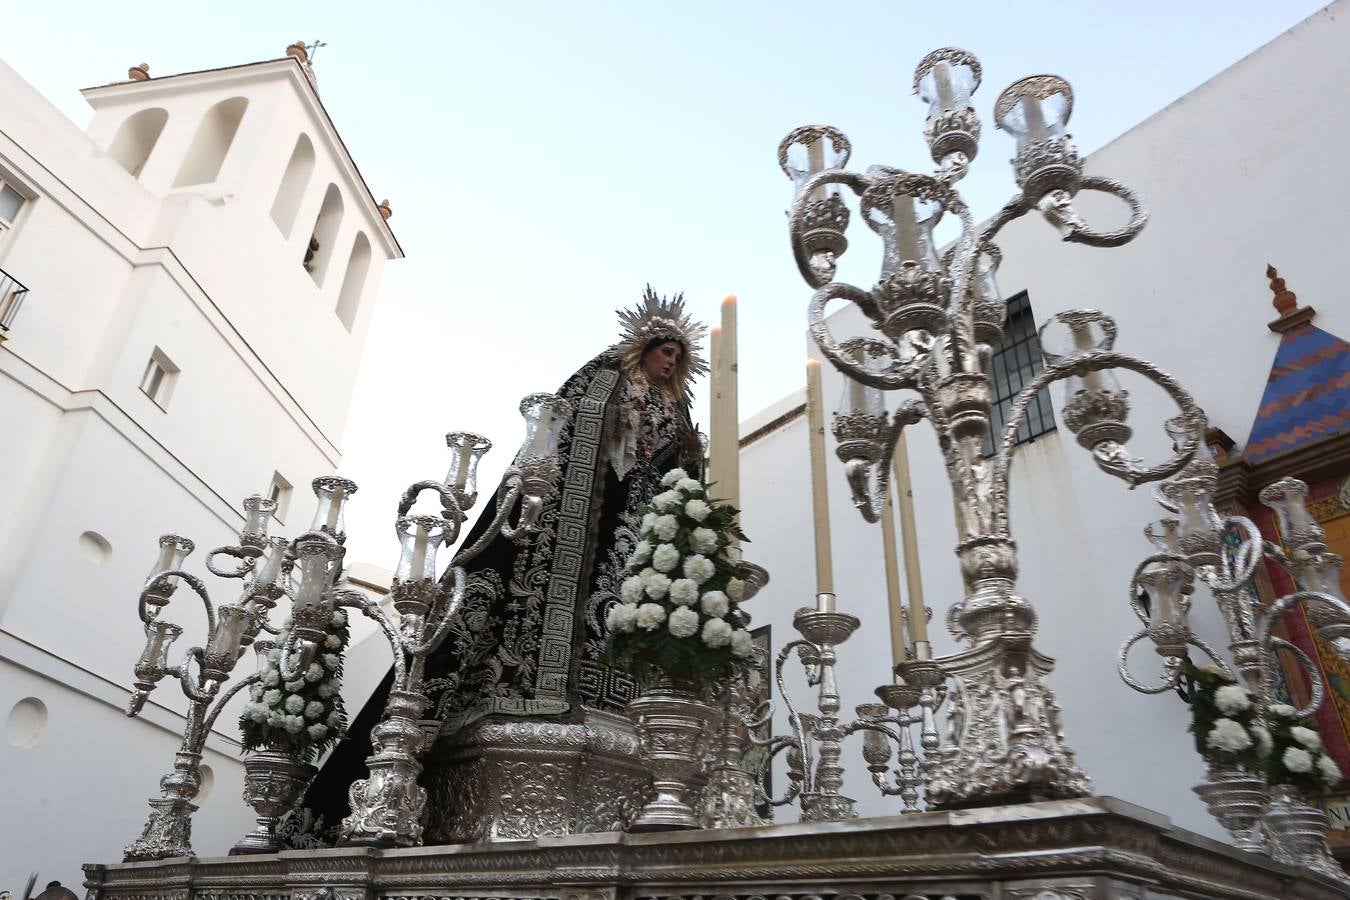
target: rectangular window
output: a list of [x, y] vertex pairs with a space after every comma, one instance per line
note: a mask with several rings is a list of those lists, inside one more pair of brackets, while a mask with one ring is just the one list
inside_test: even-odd
[[273, 473], [268, 496], [277, 505], [272, 516], [279, 524], [283, 524], [292, 492], [292, 484], [277, 472]]
[[11, 186], [0, 179], [0, 226], [9, 227], [13, 225], [25, 201], [24, 197]]
[[[994, 454], [995, 442], [999, 440], [1017, 396], [1044, 368], [1034, 317], [1026, 291], [1008, 300], [1003, 340], [993, 355], [989, 369], [993, 393], [992, 402], [991, 431], [985, 442], [983, 453], [987, 456]], [[1020, 445], [1057, 429], [1048, 392], [1043, 389], [1031, 401], [1019, 427], [1015, 444]]]
[[147, 363], [140, 386], [143, 392], [162, 409], [166, 409], [175, 384], [179, 369], [163, 352], [160, 348], [156, 347]]

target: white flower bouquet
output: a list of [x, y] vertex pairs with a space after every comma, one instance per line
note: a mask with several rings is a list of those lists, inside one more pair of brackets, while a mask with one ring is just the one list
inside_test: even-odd
[[283, 682], [279, 666], [280, 656], [292, 624], [288, 621], [277, 638], [276, 646], [267, 652], [258, 682], [250, 686], [250, 700], [245, 706], [239, 721], [245, 751], [271, 749], [289, 751], [301, 762], [311, 762], [346, 733], [347, 718], [341, 695], [342, 659], [350, 639], [347, 613], [336, 609], [326, 629], [327, 635], [308, 667], [293, 681]]
[[1258, 718], [1256, 696], [1238, 684], [1223, 670], [1215, 666], [1196, 667], [1188, 658], [1182, 662], [1183, 677], [1186, 683], [1186, 695], [1192, 711], [1192, 722], [1188, 730], [1195, 736], [1197, 750], [1207, 761], [1235, 766], [1251, 773], [1262, 773], [1271, 745], [1271, 734]]
[[753, 643], [737, 605], [744, 595], [748, 573], [728, 551], [732, 541], [746, 541], [735, 521], [737, 509], [708, 499], [703, 484], [678, 467], [665, 474], [661, 483], [667, 489], [653, 498], [644, 511], [640, 539], [629, 558], [618, 602], [611, 605], [605, 618], [608, 635], [606, 662], [646, 682], [660, 672], [677, 681], [699, 684], [717, 683], [748, 667]]
[[1286, 704], [1271, 704], [1266, 710], [1271, 742], [1266, 768], [1266, 778], [1270, 785], [1291, 785], [1307, 796], [1313, 797], [1325, 794], [1340, 782], [1342, 773], [1325, 748], [1318, 732], [1309, 721], [1297, 718], [1295, 708]]

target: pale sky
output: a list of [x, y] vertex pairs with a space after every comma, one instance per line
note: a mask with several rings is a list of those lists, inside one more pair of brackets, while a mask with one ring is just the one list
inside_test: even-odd
[[[647, 281], [664, 293], [681, 291], [710, 325], [725, 294], [740, 296], [740, 394], [742, 419], [801, 386], [806, 311], [811, 292], [795, 273], [783, 219], [791, 190], [774, 157], [779, 140], [798, 124], [831, 123], [853, 140], [853, 169], [879, 163], [926, 171], [932, 167], [921, 138], [924, 107], [909, 91], [914, 66], [930, 49], [963, 46], [982, 59], [985, 80], [973, 99], [985, 125], [980, 154], [960, 189], [980, 220], [1012, 196], [1011, 140], [992, 126], [992, 105], [1004, 86], [1025, 75], [1050, 71], [1072, 82], [1076, 103], [1069, 129], [1085, 153], [1100, 147], [1325, 5], [1320, 0], [961, 3], [539, 2], [237, 2], [205, 5], [147, 0], [123, 4], [49, 2], [7, 5], [0, 56], [81, 126], [90, 114], [77, 89], [121, 79], [130, 65], [147, 61], [156, 76], [278, 58], [294, 39], [326, 41], [315, 60], [322, 99], [376, 198], [389, 197], [406, 258], [386, 268], [339, 469], [361, 485], [347, 516], [352, 558], [391, 568], [396, 557], [391, 514], [406, 484], [445, 473], [444, 432], [473, 429], [496, 442], [483, 471], [492, 484], [523, 433], [515, 406], [525, 392], [551, 389], [616, 337], [613, 309], [634, 302]], [[879, 265], [879, 243], [857, 222], [842, 272], [862, 284]], [[700, 385], [694, 418], [706, 422], [706, 386]]]

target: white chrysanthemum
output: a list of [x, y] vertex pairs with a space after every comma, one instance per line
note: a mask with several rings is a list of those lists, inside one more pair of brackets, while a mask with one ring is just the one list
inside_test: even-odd
[[1292, 738], [1304, 747], [1313, 750], [1322, 750], [1322, 742], [1320, 736], [1317, 731], [1301, 726], [1293, 726], [1290, 730], [1290, 734]]
[[1317, 762], [1318, 770], [1327, 786], [1333, 786], [1341, 780], [1342, 774], [1340, 769], [1331, 757], [1327, 755], [1322, 755]]
[[286, 697], [284, 705], [285, 710], [290, 713], [297, 714], [302, 712], [305, 706], [305, 701], [303, 697], [297, 694], [292, 694]]
[[665, 609], [659, 604], [653, 603], [644, 603], [637, 608], [636, 615], [636, 626], [649, 631], [655, 630], [665, 621], [666, 615]]
[[695, 554], [685, 558], [683, 565], [683, 571], [685, 575], [700, 584], [704, 583], [715, 574], [715, 566], [711, 560], [699, 554]]
[[631, 632], [635, 629], [637, 612], [638, 607], [634, 604], [625, 603], [612, 606], [606, 616], [606, 627], [609, 631], [622, 633]]
[[642, 579], [644, 583], [653, 575], [657, 574], [655, 569], [649, 566], [638, 572], [638, 577]]
[[654, 600], [659, 600], [666, 596], [671, 584], [671, 579], [666, 575], [659, 573], [655, 573], [649, 579], [644, 579], [646, 592], [649, 597]]
[[267, 723], [269, 727], [278, 728], [284, 726], [286, 719], [286, 715], [279, 710], [272, 710], [267, 717]]
[[1215, 702], [1219, 709], [1226, 715], [1232, 715], [1246, 710], [1251, 707], [1251, 701], [1247, 691], [1243, 688], [1235, 684], [1230, 684], [1218, 688], [1215, 694]]
[[1263, 755], [1268, 754], [1272, 748], [1273, 744], [1273, 739], [1268, 729], [1260, 724], [1253, 724], [1247, 729], [1254, 739], [1259, 753]]
[[303, 677], [290, 681], [284, 682], [283, 686], [286, 691], [293, 693], [302, 690], [306, 682], [305, 682]]
[[278, 670], [269, 668], [262, 674], [261, 679], [262, 683], [267, 687], [271, 687], [280, 683], [280, 676]]
[[675, 484], [675, 488], [680, 491], [690, 494], [701, 495], [703, 491], [703, 484], [694, 478], [682, 478]]
[[318, 695], [324, 699], [330, 699], [337, 691], [337, 686], [331, 681], [320, 684], [317, 690]]
[[659, 512], [668, 513], [678, 509], [683, 502], [683, 497], [677, 490], [668, 490], [653, 497], [651, 502], [654, 508]]
[[339, 609], [334, 611], [330, 620], [330, 626], [336, 628], [347, 625], [347, 615], [344, 611]]
[[338, 728], [341, 723], [341, 713], [334, 709], [327, 717], [326, 722], [329, 728], [334, 729]]
[[654, 529], [655, 523], [658, 517], [655, 512], [649, 512], [644, 515], [641, 523], [640, 534], [644, 536], [648, 534]]
[[670, 541], [674, 538], [678, 531], [678, 521], [674, 515], [667, 514], [658, 517], [653, 527], [653, 531], [657, 538], [663, 541]]
[[[323, 667], [316, 662], [309, 665], [303, 677], [306, 682], [312, 683], [316, 683], [324, 678], [325, 673]], [[337, 658], [331, 654], [325, 654], [325, 659], [329, 657]]]
[[1283, 752], [1282, 762], [1289, 771], [1297, 773], [1306, 773], [1311, 771], [1313, 764], [1313, 756], [1305, 750], [1295, 747], [1289, 747]]
[[312, 720], [316, 720], [324, 713], [324, 704], [318, 700], [308, 702], [305, 706], [303, 714], [305, 718]]
[[323, 644], [326, 649], [333, 650], [340, 648], [341, 644], [341, 639], [336, 635], [329, 634], [325, 639]]
[[701, 599], [701, 608], [705, 614], [715, 617], [721, 617], [726, 615], [729, 609], [729, 600], [726, 594], [715, 590], [704, 593]]
[[1285, 718], [1294, 718], [1296, 713], [1295, 707], [1285, 704], [1271, 704], [1266, 710], [1269, 715]]
[[684, 511], [686, 515], [698, 522], [703, 522], [711, 512], [711, 508], [707, 502], [701, 499], [691, 499], [685, 505]]
[[317, 723], [312, 725], [308, 726], [307, 731], [311, 739], [318, 741], [322, 740], [326, 735], [329, 729], [323, 724]]
[[266, 689], [259, 683], [255, 683], [249, 687], [249, 694], [252, 701], [260, 701]]
[[662, 477], [661, 484], [666, 487], [670, 487], [687, 478], [689, 474], [682, 468], [678, 467], [670, 470]]
[[281, 657], [281, 648], [274, 648], [266, 652], [266, 656], [268, 660], [274, 663], [279, 662]]
[[691, 579], [682, 578], [672, 581], [669, 591], [669, 595], [672, 602], [684, 606], [690, 606], [699, 599], [699, 585]]
[[296, 715], [289, 715], [285, 717], [283, 726], [288, 733], [297, 734], [304, 729], [305, 725], [303, 717]]
[[699, 527], [694, 529], [690, 536], [690, 546], [695, 552], [703, 554], [711, 554], [718, 548], [718, 537], [716, 532], [706, 527]]
[[672, 611], [669, 616], [668, 627], [671, 634], [677, 638], [689, 638], [699, 631], [699, 615], [689, 607], [681, 607]]
[[721, 618], [713, 618], [705, 622], [701, 634], [704, 644], [711, 648], [717, 648], [725, 646], [730, 643], [733, 631], [731, 625]]
[[638, 576], [631, 576], [622, 582], [620, 590], [620, 596], [625, 603], [636, 603], [641, 599], [644, 588], [644, 584], [642, 578]]
[[725, 591], [732, 600], [739, 602], [744, 598], [745, 583], [742, 579], [734, 577], [728, 580]]
[[251, 715], [252, 720], [256, 722], [263, 723], [268, 721], [272, 713], [265, 705], [260, 703], [255, 705]]
[[271, 707], [277, 706], [282, 700], [282, 690], [274, 688], [265, 691], [262, 697], [262, 702]]
[[322, 655], [321, 659], [323, 667], [332, 672], [337, 672], [341, 665], [341, 657], [336, 654], [327, 653]]
[[661, 543], [654, 552], [652, 559], [652, 565], [658, 572], [667, 573], [674, 569], [679, 564], [681, 556], [679, 550], [671, 543]]
[[1215, 721], [1213, 728], [1206, 737], [1206, 744], [1215, 749], [1228, 752], [1237, 752], [1251, 747], [1253, 742], [1252, 738], [1241, 724], [1229, 718], [1220, 718]]
[[737, 629], [733, 631], [730, 640], [730, 645], [733, 655], [740, 657], [746, 657], [752, 652], [754, 644], [753, 638], [747, 630], [743, 629]]
[[634, 568], [646, 565], [650, 559], [653, 548], [650, 541], [643, 539], [636, 544], [628, 562], [629, 567]]

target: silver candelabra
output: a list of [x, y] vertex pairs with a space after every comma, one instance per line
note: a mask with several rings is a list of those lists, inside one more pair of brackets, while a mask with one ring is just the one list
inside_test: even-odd
[[[1135, 485], [1172, 476], [1188, 462], [1201, 442], [1204, 420], [1189, 394], [1152, 364], [1112, 350], [1116, 325], [1101, 312], [1080, 309], [1055, 316], [1040, 330], [1047, 366], [1017, 397], [1000, 435], [991, 435], [991, 356], [1001, 340], [1006, 308], [995, 279], [1001, 255], [994, 239], [1008, 222], [1037, 211], [1068, 241], [1100, 247], [1125, 245], [1141, 231], [1148, 217], [1135, 194], [1117, 182], [1087, 174], [1066, 127], [1074, 99], [1067, 81], [1046, 74], [1024, 78], [1005, 89], [995, 104], [995, 124], [1017, 140], [1013, 169], [1019, 192], [980, 230], [955, 187], [977, 152], [981, 123], [969, 99], [980, 84], [980, 63], [966, 51], [946, 48], [927, 55], [915, 71], [914, 89], [929, 106], [924, 135], [938, 169], [931, 176], [878, 165], [861, 174], [845, 169], [851, 146], [841, 131], [815, 125], [790, 132], [779, 147], [779, 164], [795, 183], [789, 234], [800, 274], [816, 290], [809, 307], [810, 331], [821, 352], [854, 385], [832, 426], [855, 504], [868, 522], [881, 516], [894, 449], [903, 429], [927, 418], [936, 433], [955, 501], [959, 559], [966, 593], [946, 616], [950, 630], [967, 648], [938, 659], [916, 645], [907, 662], [895, 668], [901, 684], [883, 692], [910, 719], [926, 720], [939, 701], [936, 686], [950, 680], [947, 738], [939, 750], [934, 728], [923, 761], [898, 772], [901, 783], [920, 777], [930, 805], [947, 806], [1082, 796], [1091, 788], [1062, 735], [1057, 704], [1045, 680], [1054, 662], [1034, 648], [1036, 617], [1032, 604], [1016, 593], [1017, 555], [1008, 516], [1009, 471], [1019, 426], [1033, 397], [1052, 382], [1067, 382], [1064, 422], [1102, 469]], [[1150, 467], [1127, 453], [1129, 400], [1108, 369], [1131, 369], [1161, 386], [1176, 401], [1185, 430], [1171, 459]], [[850, 217], [842, 189], [858, 194], [862, 216], [884, 243], [881, 275], [869, 290], [834, 280]], [[1092, 189], [1120, 198], [1131, 211], [1128, 223], [1116, 231], [1096, 231], [1076, 212], [1075, 197]], [[853, 303], [881, 335], [877, 338], [836, 340], [824, 312], [834, 299]], [[944, 255], [938, 249], [933, 230], [944, 214], [958, 218], [961, 235]], [[886, 390], [916, 394], [888, 414], [883, 399]], [[982, 448], [992, 436], [995, 452], [987, 459]]]

